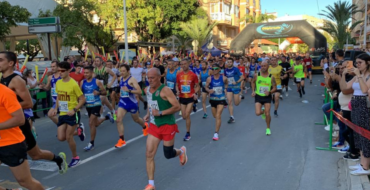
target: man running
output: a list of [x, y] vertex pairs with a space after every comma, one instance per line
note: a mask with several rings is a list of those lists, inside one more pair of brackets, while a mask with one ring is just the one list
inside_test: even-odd
[[[1, 83], [11, 89], [17, 95], [17, 99], [20, 104], [24, 110], [32, 108], [32, 101], [31, 96], [26, 86], [26, 81], [19, 76], [18, 74], [14, 73], [14, 67], [17, 61], [16, 53], [5, 51], [2, 52], [0, 52], [0, 71], [2, 74]], [[56, 163], [59, 169], [59, 173], [64, 174], [67, 170], [66, 155], [61, 151], [58, 156], [47, 150], [40, 149], [32, 133], [30, 123], [24, 118], [24, 124], [19, 127], [25, 137], [25, 141], [27, 145], [27, 154], [34, 160], [40, 160], [42, 159], [52, 161]]]
[[145, 90], [149, 106], [148, 112], [144, 118], [145, 121], [150, 121], [150, 126], [148, 132], [149, 133], [146, 146], [146, 166], [149, 183], [144, 190], [155, 190], [154, 178], [155, 168], [154, 158], [158, 148], [159, 144], [163, 139], [163, 149], [165, 157], [169, 159], [179, 156], [181, 166], [186, 164], [188, 159], [187, 156], [186, 147], [182, 146], [179, 150], [174, 148], [175, 135], [179, 132], [174, 115], [174, 114], [180, 110], [180, 106], [178, 101], [172, 91], [162, 83], [161, 85], [161, 75], [160, 70], [156, 68], [153, 68], [148, 71], [149, 86]]
[[310, 84], [312, 84], [312, 65], [313, 63], [309, 53], [306, 53], [305, 58], [304, 57], [303, 62], [304, 66], [305, 64], [306, 70], [307, 80], [309, 77], [310, 81]]
[[207, 116], [206, 100], [208, 95], [208, 91], [206, 89], [206, 85], [207, 79], [210, 75], [210, 69], [208, 69], [208, 67], [205, 61], [202, 61], [202, 66], [201, 64], [202, 69], [200, 73], [201, 87], [202, 103], [203, 113], [204, 111], [203, 119], [206, 119], [208, 115]]
[[255, 111], [257, 116], [261, 116], [262, 118], [266, 120], [267, 127], [266, 130], [266, 135], [271, 135], [270, 125], [271, 121], [270, 109], [271, 107], [271, 101], [272, 99], [271, 94], [275, 92], [276, 90], [276, 83], [274, 77], [270, 74], [268, 72], [268, 68], [269, 66], [267, 61], [263, 61], [261, 65], [261, 71], [256, 74], [255, 75], [253, 79], [252, 86], [252, 97], [255, 97]]
[[175, 86], [176, 88], [176, 79], [177, 75], [179, 72], [180, 71], [176, 69], [173, 61], [169, 60], [164, 62], [167, 62], [168, 66], [165, 72], [166, 80], [166, 86], [171, 89], [175, 96], [177, 93]]
[[[0, 164], [3, 163], [8, 165], [15, 178], [20, 185], [28, 189], [37, 190], [42, 190], [44, 189], [41, 183], [32, 177], [30, 170], [29, 164], [27, 160], [27, 145], [25, 142], [25, 138], [21, 131], [19, 127], [20, 126], [25, 124], [25, 117], [20, 104], [18, 103], [16, 95], [12, 90], [1, 84], [0, 85], [0, 116], [0, 129], [1, 133], [0, 144]], [[2, 59], [3, 56], [0, 56], [0, 61], [3, 62]], [[0, 187], [0, 190], [5, 190], [4, 188]]]
[[228, 84], [227, 77], [220, 75], [220, 68], [219, 64], [216, 63], [212, 65], [213, 75], [207, 78], [205, 87], [206, 91], [210, 94], [210, 101], [212, 112], [213, 117], [216, 119], [216, 123], [215, 132], [213, 138], [214, 142], [219, 140], [219, 132], [221, 124], [221, 117], [224, 107], [225, 104], [226, 106], [226, 91]]
[[[141, 89], [145, 86], [144, 85], [142, 78], [143, 74], [143, 72], [145, 72], [142, 67], [138, 67], [138, 60], [134, 59], [132, 62], [134, 67], [130, 68], [130, 72], [132, 77], [135, 78], [139, 85]], [[139, 104], [139, 102], [142, 101], [144, 105], [144, 110], [148, 109], [147, 108], [147, 101], [140, 95], [142, 94], [135, 94], [135, 96], [138, 101], [138, 106]]]
[[227, 100], [229, 105], [228, 107], [230, 115], [230, 119], [229, 119], [228, 123], [234, 123], [235, 119], [233, 115], [233, 101], [235, 106], [237, 106], [240, 104], [241, 100], [240, 94], [241, 90], [241, 81], [245, 80], [244, 79], [244, 77], [242, 74], [239, 69], [233, 66], [233, 60], [234, 59], [230, 58], [227, 61], [227, 67], [225, 70], [225, 76], [227, 77], [228, 81], [227, 96]]
[[60, 112], [58, 120], [58, 140], [63, 142], [67, 140], [68, 144], [73, 156], [71, 161], [68, 167], [74, 167], [79, 163], [80, 159], [78, 155], [77, 156], [76, 145], [73, 136], [79, 122], [80, 118], [80, 113], [79, 109], [84, 105], [86, 100], [79, 86], [76, 81], [72, 79], [69, 75], [71, 68], [70, 64], [67, 62], [62, 62], [58, 64], [58, 70], [60, 73], [62, 79], [56, 83], [56, 91], [58, 95], [57, 99], [56, 106], [52, 111], [52, 116], [56, 115], [58, 108]]
[[288, 77], [284, 70], [281, 66], [277, 64], [277, 58], [275, 57], [271, 57], [270, 62], [271, 64], [268, 70], [269, 74], [271, 74], [274, 78], [276, 82], [277, 88], [276, 92], [272, 95], [272, 101], [274, 104], [274, 116], [277, 117], [278, 117], [278, 113], [277, 112], [279, 105], [279, 101], [282, 90], [282, 86], [281, 81], [287, 78]]
[[[107, 88], [110, 96], [111, 104], [114, 110], [115, 110], [117, 101], [118, 103], [119, 97], [119, 93], [120, 93], [119, 89], [118, 78], [120, 74], [119, 75], [119, 70], [116, 68], [115, 67], [117, 63], [112, 62], [114, 61], [108, 60], [106, 63], [106, 68], [107, 68], [111, 69], [116, 76], [115, 80], [113, 82], [114, 77], [110, 75], [109, 74], [108, 80], [108, 84], [112, 84], [113, 85], [109, 88]], [[116, 119], [116, 114], [113, 115], [114, 119], [115, 121]]]
[[100, 118], [101, 103], [100, 96], [102, 96], [106, 95], [106, 91], [103, 85], [100, 81], [95, 79], [93, 76], [94, 72], [93, 73], [94, 68], [90, 66], [84, 68], [84, 75], [85, 79], [80, 83], [80, 87], [85, 97], [86, 101], [86, 108], [88, 115], [89, 119], [90, 133], [90, 138], [91, 138], [89, 143], [84, 149], [85, 151], [89, 151], [93, 149], [95, 144], [94, 145], [96, 134], [96, 128], [102, 123], [106, 120], [110, 119], [108, 114], [105, 118]]
[[304, 75], [305, 71], [305, 67], [302, 64], [301, 60], [302, 60], [300, 56], [296, 58], [296, 62], [294, 66], [293, 72], [292, 72], [294, 75], [294, 81], [297, 85], [297, 91], [299, 92], [300, 96], [301, 99], [302, 97], [302, 93], [305, 94], [304, 85], [305, 76]]
[[282, 90], [284, 89], [286, 90], [285, 95], [287, 98], [288, 96], [288, 92], [289, 76], [292, 71], [292, 69], [291, 64], [287, 62], [286, 56], [282, 56], [281, 59], [282, 62], [280, 64], [284, 70], [287, 75], [287, 77], [281, 80]]
[[136, 79], [130, 76], [130, 67], [125, 64], [120, 66], [121, 77], [119, 81], [120, 87], [120, 99], [117, 112], [117, 128], [119, 135], [119, 139], [114, 148], [121, 148], [126, 145], [124, 137], [124, 132], [123, 119], [127, 112], [130, 112], [133, 120], [141, 126], [143, 130], [143, 135], [147, 137], [148, 131], [147, 123], [145, 123], [143, 119], [139, 117], [138, 108], [138, 103], [136, 97], [135, 99], [135, 94], [141, 94], [142, 92], [140, 87]]
[[244, 99], [243, 90], [245, 89], [245, 85], [246, 73], [245, 75], [246, 68], [246, 64], [248, 63], [244, 63], [244, 61], [241, 57], [239, 60], [239, 65], [237, 67], [243, 76], [243, 80], [241, 82], [241, 89], [240, 93], [241, 99]]
[[189, 60], [184, 59], [180, 63], [182, 67], [182, 71], [177, 75], [176, 84], [176, 89], [179, 96], [179, 99], [181, 107], [182, 117], [186, 122], [186, 126], [187, 132], [184, 138], [184, 141], [189, 141], [191, 138], [190, 133], [191, 123], [190, 116], [194, 102], [198, 99], [194, 93], [199, 91], [199, 84], [197, 75], [190, 71], [189, 66]]

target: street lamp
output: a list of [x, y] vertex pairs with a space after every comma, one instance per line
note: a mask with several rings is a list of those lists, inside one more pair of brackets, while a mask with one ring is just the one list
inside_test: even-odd
[[124, 12], [124, 25], [125, 41], [125, 61], [127, 65], [129, 63], [128, 50], [128, 44], [127, 29], [127, 23], [126, 8], [126, 0], [123, 0]]
[[368, 0], [364, 0], [365, 2], [365, 10], [364, 15], [365, 13], [364, 24], [364, 36], [363, 49], [366, 49], [366, 38], [367, 34], [366, 30], [367, 26], [367, 10]]

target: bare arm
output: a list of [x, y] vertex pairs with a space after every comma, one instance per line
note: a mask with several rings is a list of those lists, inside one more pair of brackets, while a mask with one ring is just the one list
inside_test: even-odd
[[142, 93], [141, 88], [136, 79], [132, 77], [131, 77], [129, 81], [130, 82], [128, 83], [136, 89], [130, 91], [132, 92], [130, 93], [137, 94], [141, 95]]
[[276, 85], [276, 81], [274, 77], [272, 75], [271, 81], [272, 85], [272, 89], [270, 90], [270, 94], [274, 93], [274, 91], [275, 93], [277, 89]]
[[22, 109], [18, 109], [18, 110], [10, 114], [12, 116], [9, 120], [3, 121], [5, 122], [0, 123], [0, 130], [8, 129], [11, 128], [24, 125], [25, 121], [25, 119], [24, 114]]
[[48, 76], [47, 83], [46, 85], [41, 87], [43, 89], [47, 91], [51, 89], [51, 82], [52, 76]]
[[343, 72], [342, 77], [339, 83], [340, 87], [340, 88], [342, 92], [345, 91], [353, 90], [352, 87], [353, 82], [354, 84], [355, 78], [355, 77], [350, 81], [347, 83], [345, 79], [345, 76], [346, 72], [347, 71]]
[[23, 109], [29, 109], [33, 107], [32, 99], [29, 91], [26, 87], [26, 82], [20, 77], [14, 77], [9, 86], [9, 88], [13, 89], [15, 92], [23, 101], [21, 102], [20, 103]]
[[84, 95], [80, 95], [82, 96], [78, 97], [78, 104], [75, 108], [75, 109], [79, 109], [85, 104], [86, 100]]
[[254, 74], [254, 76], [251, 83], [252, 91], [253, 92], [255, 92], [256, 84], [255, 83], [257, 79], [257, 74]]
[[109, 83], [106, 85], [110, 88], [113, 84], [114, 82], [117, 78], [116, 74], [110, 69], [108, 68], [106, 68], [106, 72], [109, 72], [107, 73], [113, 77], [110, 83]]
[[103, 84], [98, 80], [96, 80], [96, 83], [99, 88], [99, 95], [105, 96], [106, 95], [107, 95], [106, 89], [105, 89]]

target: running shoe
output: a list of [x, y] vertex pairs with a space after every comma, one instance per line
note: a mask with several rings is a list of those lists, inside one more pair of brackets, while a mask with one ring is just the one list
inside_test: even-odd
[[107, 117], [108, 117], [111, 123], [114, 123], [114, 119], [112, 115], [112, 113], [108, 112], [106, 116]]
[[148, 104], [149, 103], [145, 101], [144, 104], [144, 110], [147, 110]]
[[281, 93], [279, 97], [281, 101], [282, 99], [283, 101], [283, 95]]
[[241, 95], [241, 99], [245, 99], [244, 95]]
[[348, 153], [342, 157], [344, 158], [342, 159], [354, 161], [359, 161], [360, 155], [354, 155], [354, 157], [351, 153]]
[[340, 149], [344, 148], [344, 144], [340, 143], [341, 142], [337, 142], [333, 144], [332, 147], [332, 148], [336, 149]]
[[367, 170], [363, 169], [362, 165], [360, 168], [354, 171], [350, 172], [352, 175], [357, 175], [355, 176], [362, 175], [370, 175], [370, 170]]
[[311, 79], [310, 84], [312, 84], [312, 80]]
[[350, 166], [349, 167], [350, 170], [354, 171], [359, 169], [362, 168], [362, 165], [358, 163], [356, 165]]
[[347, 146], [337, 151], [340, 153], [347, 153], [348, 152], [350, 147], [347, 145]]
[[236, 120], [232, 117], [231, 116], [228, 122], [230, 125], [230, 123], [234, 123], [235, 121]]
[[191, 138], [190, 134], [188, 133], [187, 132], [184, 138], [184, 141], [189, 141]]
[[89, 151], [94, 149], [94, 144], [93, 146], [90, 142], [84, 149], [85, 151]]
[[68, 165], [66, 161], [66, 156], [64, 152], [60, 152], [59, 155], [60, 158], [62, 158], [62, 162], [61, 163], [57, 163], [59, 168], [59, 173], [62, 174], [66, 173], [68, 169]]
[[183, 166], [187, 163], [188, 159], [186, 149], [185, 145], [184, 147], [183, 145], [180, 149], [182, 150], [182, 155], [181, 153], [179, 157], [180, 161], [180, 164]]
[[72, 158], [72, 159], [69, 165], [67, 166], [70, 168], [74, 167], [74, 166], [78, 165], [78, 164], [80, 161], [80, 159], [78, 159]]
[[277, 110], [274, 111], [274, 116], [277, 117], [278, 117]]
[[267, 136], [271, 135], [271, 131], [270, 128], [266, 128], [266, 134]]
[[125, 146], [126, 144], [127, 143], [123, 140], [121, 139], [120, 138], [115, 146], [115, 148], [121, 148]]
[[83, 123], [81, 123], [78, 128], [77, 131], [78, 131], [78, 135], [81, 141], [84, 141], [85, 138], [84, 127]]
[[145, 189], [143, 190], [155, 190], [155, 187], [149, 184], [145, 187]]
[[204, 112], [203, 119], [206, 119], [208, 115], [205, 113]]
[[264, 121], [266, 118], [265, 111], [264, 113], [265, 109], [263, 106], [262, 109], [263, 115], [262, 113], [261, 117]]
[[213, 139], [214, 141], [218, 141], [219, 139], [218, 133], [214, 133]]
[[145, 122], [145, 124], [146, 128], [144, 129], [142, 129], [143, 135], [143, 136], [147, 136], [148, 135], [148, 131], [149, 127], [147, 122]]
[[117, 116], [115, 112], [113, 115], [114, 122], [115, 121], [117, 120]]

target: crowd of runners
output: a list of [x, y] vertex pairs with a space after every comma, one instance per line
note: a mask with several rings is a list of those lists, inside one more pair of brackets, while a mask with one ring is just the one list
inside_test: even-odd
[[[132, 118], [147, 139], [146, 149], [146, 165], [149, 182], [144, 190], [154, 190], [154, 159], [160, 142], [163, 141], [164, 156], [168, 159], [178, 157], [182, 166], [188, 162], [186, 147], [174, 148], [174, 136], [179, 133], [174, 114], [179, 113], [186, 122], [186, 131], [183, 140], [187, 141], [191, 140], [191, 112], [197, 112], [196, 104], [202, 103], [203, 119], [208, 119], [207, 101], [210, 105], [212, 115], [215, 120], [215, 131], [212, 138], [215, 142], [220, 140], [219, 134], [222, 122], [220, 117], [226, 108], [230, 117], [226, 123], [230, 124], [238, 121], [234, 116], [234, 106], [239, 106], [243, 99], [250, 94], [255, 100], [255, 113], [266, 122], [266, 136], [271, 135], [271, 119], [270, 110], [273, 103], [274, 117], [278, 117], [278, 110], [281, 100], [288, 97], [288, 87], [290, 79], [297, 88], [297, 96], [302, 97], [305, 93], [305, 78], [312, 84], [312, 60], [309, 54], [288, 54], [268, 55], [264, 54], [236, 57], [225, 55], [221, 57], [172, 55], [160, 57], [134, 59], [130, 64], [122, 64], [99, 57], [76, 60], [70, 57], [65, 57], [63, 61], [51, 61], [50, 72], [46, 84], [40, 84], [39, 89], [49, 91], [52, 99], [52, 104], [47, 114], [56, 127], [58, 140], [67, 142], [72, 155], [68, 165], [66, 155], [62, 152], [57, 154], [41, 149], [37, 143], [37, 126], [32, 126], [34, 102], [28, 89], [29, 85], [26, 77], [15, 69], [17, 58], [16, 53], [6, 52], [0, 52], [0, 71], [2, 75], [0, 87], [0, 133], [0, 163], [7, 164], [20, 185], [28, 189], [43, 189], [42, 184], [32, 177], [27, 160], [27, 154], [33, 160], [46, 160], [55, 162], [60, 174], [66, 173], [68, 168], [76, 167], [81, 160], [78, 154], [84, 151], [90, 151], [100, 144], [95, 141], [97, 133], [96, 128], [105, 121], [117, 126], [117, 142], [113, 147], [121, 148], [126, 145], [124, 129], [125, 114], [130, 113]], [[74, 136], [78, 136], [81, 141], [85, 140], [85, 133], [90, 133], [86, 147], [82, 150], [77, 150]], [[79, 120], [85, 113], [89, 118], [89, 122], [85, 125]], [[139, 112], [146, 112], [145, 117], [140, 117]], [[139, 110], [141, 101], [145, 110]]]

